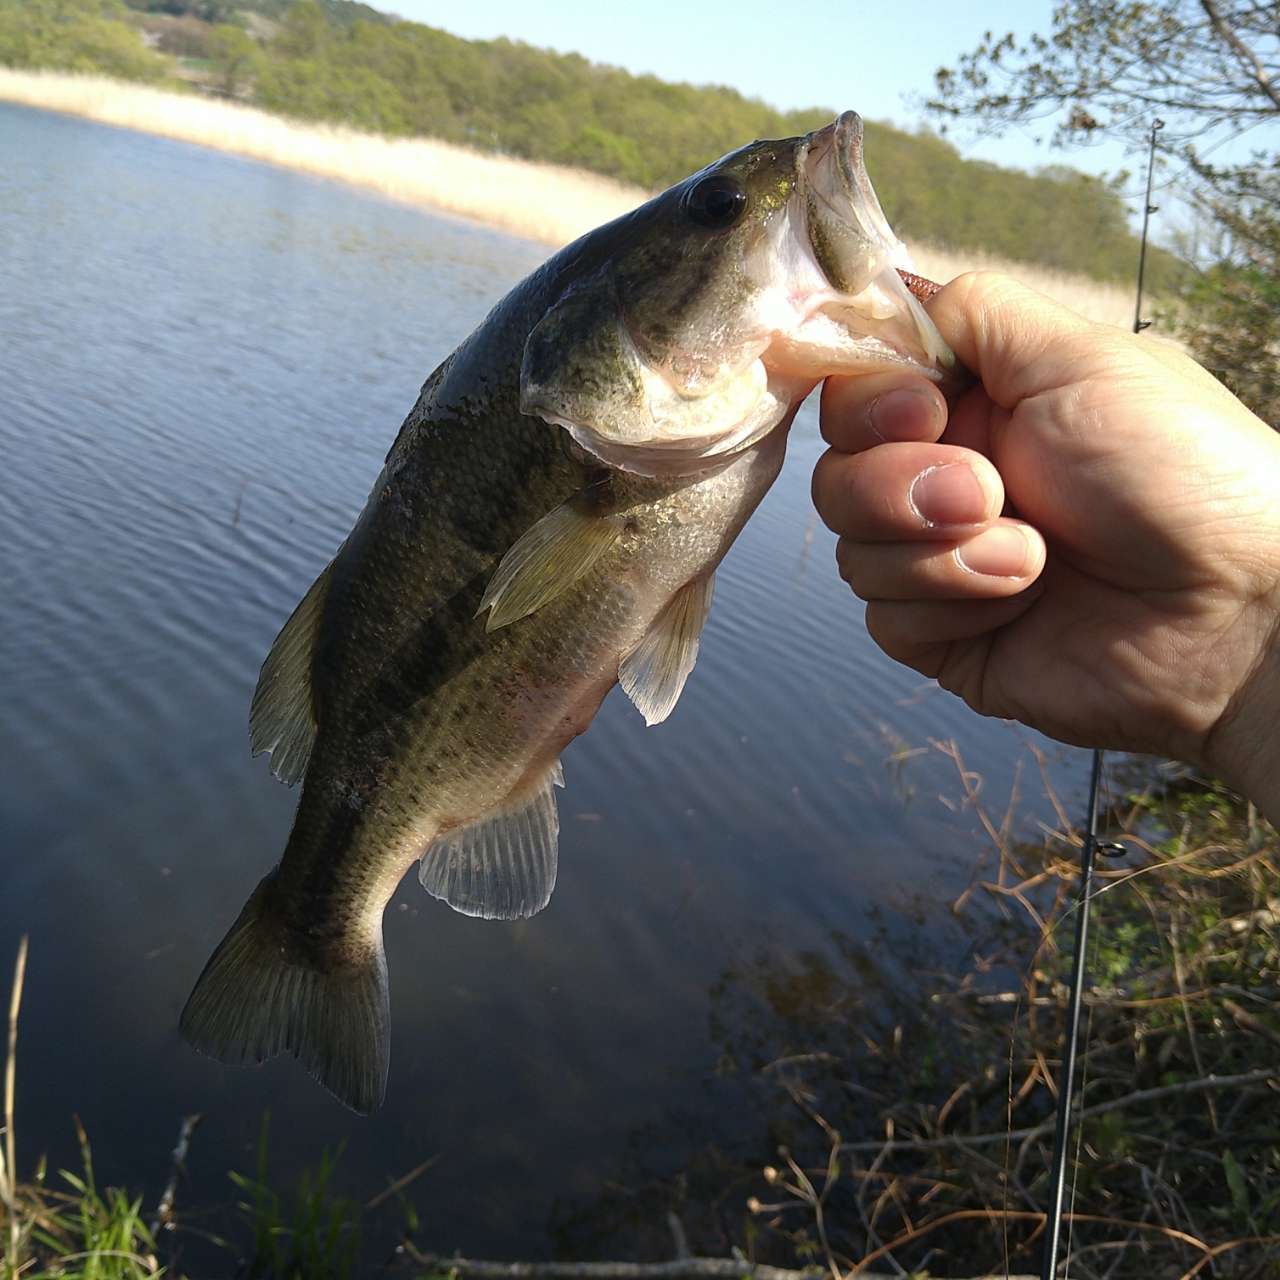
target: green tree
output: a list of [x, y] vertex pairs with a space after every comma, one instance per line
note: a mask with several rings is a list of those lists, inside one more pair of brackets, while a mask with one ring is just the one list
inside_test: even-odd
[[299, 0], [284, 15], [280, 31], [273, 43], [273, 50], [284, 58], [319, 60], [327, 56], [337, 36], [326, 19], [324, 12], [313, 0]]
[[556, 158], [567, 165], [584, 168], [611, 176], [620, 176], [634, 172], [644, 164], [640, 149], [635, 141], [594, 125], [583, 125], [556, 153]]
[[139, 30], [120, 20], [125, 10], [118, 0], [0, 0], [0, 65], [82, 72], [96, 72], [131, 80], [158, 80], [167, 72], [168, 60], [145, 47]]
[[[1275, 367], [1280, 355], [1280, 230], [1274, 213], [1280, 184], [1280, 0], [1065, 0], [1054, 12], [1051, 32], [1019, 43], [1013, 35], [988, 35], [976, 50], [936, 74], [937, 93], [930, 107], [947, 117], [974, 120], [989, 131], [1040, 120], [1053, 121], [1053, 141], [1067, 146], [1102, 133], [1140, 147], [1154, 118], [1162, 119], [1161, 146], [1187, 198], [1217, 230], [1215, 253], [1186, 288], [1183, 333], [1192, 350], [1254, 409], [1280, 428], [1275, 399]], [[1225, 144], [1240, 146], [1246, 136], [1265, 145], [1245, 160], [1223, 165], [1209, 158]]]
[[213, 27], [209, 34], [209, 54], [222, 78], [222, 90], [228, 96], [236, 97], [259, 64], [261, 56], [258, 44], [241, 28], [228, 24], [221, 24]]
[[[1129, 227], [1120, 191], [1115, 185], [1061, 166], [1029, 174], [963, 158], [946, 140], [927, 133], [913, 135], [868, 122], [866, 144], [868, 170], [891, 225], [908, 240], [929, 240], [958, 248], [983, 250], [1069, 272], [1083, 272], [1103, 280], [1131, 279], [1137, 256], [1137, 242]], [[1148, 276], [1155, 289], [1172, 289], [1181, 269], [1173, 254], [1158, 250], [1149, 255]]]
[[378, 76], [361, 67], [349, 68], [324, 61], [294, 58], [278, 62], [262, 71], [257, 81], [257, 101], [264, 107], [308, 119], [348, 124], [358, 129], [395, 134], [406, 133], [402, 103], [394, 87]]
[[[266, 49], [271, 63], [257, 77], [257, 99], [264, 107], [308, 118], [342, 120], [367, 128], [422, 134], [531, 159], [574, 165], [658, 190], [754, 138], [802, 133], [831, 121], [833, 111], [821, 108], [783, 113], [725, 87], [673, 84], [508, 40], [468, 41], [422, 24], [339, 19], [330, 10], [338, 0], [304, 0], [281, 15], [282, 30]], [[964, 160], [946, 140], [930, 134], [913, 135], [868, 122], [868, 166], [890, 218], [902, 234], [1114, 279], [1127, 275], [1138, 252], [1118, 191], [1105, 182], [1062, 169], [1030, 175]], [[1166, 283], [1172, 279], [1172, 256], [1155, 254], [1152, 275]]]
[[258, 75], [257, 100], [267, 108], [310, 119], [346, 123], [362, 129], [395, 134], [407, 132], [402, 99], [395, 85], [364, 63], [357, 50], [367, 23], [355, 22], [345, 33], [330, 24], [321, 8], [311, 0], [301, 0], [285, 14], [281, 31], [270, 47], [275, 59]]
[[1280, 175], [1273, 166], [1270, 170], [1237, 170], [1217, 175], [1215, 189], [1207, 199], [1216, 222], [1230, 238], [1230, 248], [1193, 279], [1184, 292], [1181, 330], [1196, 358], [1267, 422], [1280, 430], [1280, 212]]

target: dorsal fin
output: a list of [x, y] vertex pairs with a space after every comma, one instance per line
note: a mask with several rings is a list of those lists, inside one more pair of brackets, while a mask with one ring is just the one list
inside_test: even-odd
[[624, 657], [619, 667], [619, 683], [650, 726], [666, 719], [674, 708], [697, 657], [701, 632], [711, 605], [714, 577], [713, 573], [689, 582], [679, 590], [637, 647]]
[[571, 586], [614, 545], [626, 521], [612, 513], [612, 490], [607, 478], [583, 489], [538, 521], [509, 548], [489, 583], [476, 616], [487, 608], [492, 610], [486, 624], [486, 631], [492, 631], [531, 614]]
[[331, 564], [316, 579], [279, 633], [261, 669], [250, 710], [250, 736], [253, 756], [270, 752], [270, 772], [291, 786], [304, 776], [316, 734], [317, 722], [313, 701], [312, 664], [318, 628], [329, 591]]
[[547, 905], [556, 881], [559, 822], [553, 786], [563, 786], [563, 775], [558, 760], [540, 781], [466, 827], [460, 828], [432, 842], [422, 858], [418, 877], [426, 890], [463, 914], [491, 919], [514, 919], [532, 916]]

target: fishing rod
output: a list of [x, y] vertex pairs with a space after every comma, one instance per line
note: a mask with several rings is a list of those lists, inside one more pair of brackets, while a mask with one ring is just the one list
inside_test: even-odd
[[[1068, 1000], [1066, 1036], [1054, 1134], [1046, 1242], [1042, 1261], [1041, 1280], [1056, 1280], [1066, 1182], [1067, 1146], [1077, 1064], [1085, 962], [1095, 861], [1099, 852], [1121, 849], [1113, 845], [1100, 845], [1097, 838], [1098, 806], [1103, 766], [1103, 751], [1095, 748], [1093, 753], [1085, 835], [1082, 843], [1076, 925]], [[1156, 118], [1151, 127], [1133, 333], [1138, 334], [1152, 323], [1141, 318], [1149, 216], [1158, 210], [1151, 202], [1158, 131], [1164, 127], [1164, 122]]]
[[1150, 326], [1151, 321], [1141, 319], [1146, 253], [1150, 215], [1158, 210], [1158, 206], [1152, 206], [1151, 201], [1158, 132], [1165, 126], [1163, 120], [1157, 118], [1153, 122], [1150, 130], [1148, 168], [1144, 205], [1137, 284], [1137, 293], [1133, 331], [1135, 335]]
[[1074, 1091], [1084, 979], [1084, 970], [1092, 891], [1093, 872], [1097, 853], [1098, 802], [1103, 764], [1103, 751], [1093, 749], [1086, 830], [1081, 853], [1080, 882], [1067, 1015], [1067, 1027], [1051, 1164], [1050, 1200], [1046, 1220], [1048, 1231], [1042, 1263], [1041, 1280], [1055, 1280], [1062, 1223], [1070, 1113]]

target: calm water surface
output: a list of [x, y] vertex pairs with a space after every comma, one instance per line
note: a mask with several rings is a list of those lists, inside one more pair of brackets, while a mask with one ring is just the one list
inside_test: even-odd
[[[1006, 795], [1026, 739], [1007, 725], [983, 721], [877, 653], [833, 567], [832, 541], [807, 504], [808, 474], [822, 447], [811, 408], [798, 418], [786, 471], [723, 566], [697, 669], [671, 721], [651, 730], [617, 690], [564, 759], [560, 877], [550, 908], [529, 923], [485, 923], [454, 914], [407, 878], [386, 914], [394, 1043], [387, 1106], [372, 1120], [353, 1117], [288, 1060], [259, 1069], [226, 1069], [193, 1053], [176, 1036], [178, 1012], [205, 959], [284, 844], [296, 797], [248, 755], [247, 711], [258, 668], [279, 626], [349, 528], [424, 377], [543, 254], [541, 247], [332, 184], [182, 144], [0, 104], [0, 973], [24, 931], [32, 936], [19, 1062], [19, 1160], [25, 1175], [45, 1150], [55, 1165], [74, 1163], [73, 1112], [91, 1134], [100, 1176], [156, 1199], [181, 1115], [206, 1113], [190, 1162], [189, 1201], [228, 1198], [227, 1169], [249, 1170], [263, 1111], [271, 1109], [272, 1168], [283, 1185], [325, 1147], [345, 1143], [338, 1184], [361, 1199], [437, 1152], [442, 1158], [414, 1187], [427, 1248], [496, 1257], [545, 1256], [552, 1205], [596, 1194], [632, 1130], [692, 1103], [715, 1061], [707, 1030], [708, 989], [732, 960], [765, 940], [794, 951], [821, 945], [833, 930], [866, 937], [869, 909], [955, 894], [983, 848], [972, 813], [958, 807], [954, 766], [926, 745], [953, 737], [997, 801]], [[1069, 795], [1082, 767], [1072, 752], [1056, 768]]]

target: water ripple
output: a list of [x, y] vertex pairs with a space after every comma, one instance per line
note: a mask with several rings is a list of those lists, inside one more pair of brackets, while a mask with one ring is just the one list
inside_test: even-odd
[[957, 738], [996, 793], [1008, 785], [1022, 741], [1009, 727], [983, 723], [879, 655], [861, 627], [861, 609], [833, 572], [832, 541], [808, 506], [808, 474], [822, 447], [811, 407], [796, 422], [787, 470], [724, 564], [698, 664], [672, 720], [652, 731], [615, 691], [591, 732], [566, 751], [561, 878], [549, 910], [531, 922], [503, 925], [463, 919], [405, 884], [387, 916], [396, 1039], [388, 1108], [373, 1121], [356, 1121], [285, 1062], [254, 1073], [218, 1068], [179, 1045], [174, 1027], [185, 991], [252, 886], [280, 854], [294, 799], [248, 755], [246, 713], [257, 671], [275, 633], [350, 526], [424, 377], [542, 255], [538, 247], [317, 180], [190, 146], [0, 105], [0, 836], [0, 966], [22, 930], [34, 937], [19, 1083], [25, 1140], [72, 1164], [71, 1111], [81, 1114], [104, 1175], [156, 1195], [177, 1115], [209, 1111], [192, 1159], [193, 1199], [221, 1200], [268, 1104], [281, 1176], [345, 1139], [344, 1176], [357, 1196], [443, 1149], [449, 1177], [430, 1185], [432, 1246], [536, 1255], [552, 1198], [599, 1185], [631, 1127], [695, 1096], [698, 1074], [711, 1069], [706, 993], [738, 948], [767, 936], [815, 947], [831, 929], [860, 933], [872, 906], [963, 881], [975, 847], [970, 820], [937, 800], [956, 793], [953, 765], [927, 750], [928, 738]]

